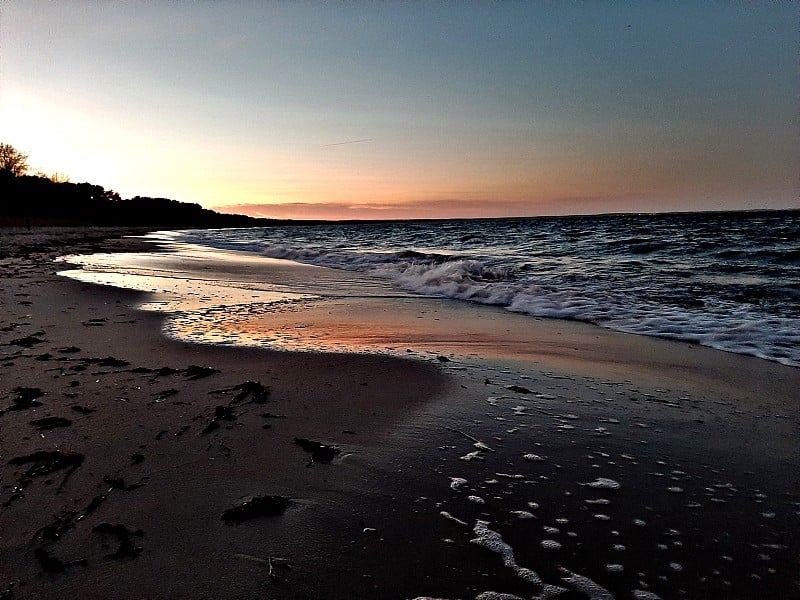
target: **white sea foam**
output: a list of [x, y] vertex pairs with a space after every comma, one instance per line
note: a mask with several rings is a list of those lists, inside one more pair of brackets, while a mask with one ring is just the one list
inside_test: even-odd
[[598, 477], [595, 481], [588, 483], [582, 484], [595, 489], [600, 489], [617, 490], [621, 488], [621, 484], [613, 479], [602, 477]]
[[458, 492], [462, 486], [468, 483], [466, 479], [458, 477], [450, 477], [450, 488]]
[[552, 535], [554, 535], [560, 533], [560, 531], [558, 528], [550, 526], [543, 526], [542, 528], [545, 533]]
[[542, 582], [540, 577], [535, 571], [518, 565], [515, 559], [513, 549], [503, 539], [499, 533], [489, 528], [489, 522], [478, 520], [473, 529], [476, 537], [471, 540], [471, 543], [481, 546], [491, 551], [500, 555], [505, 566], [513, 569], [517, 576], [526, 581], [535, 585], [540, 585]]
[[464, 521], [453, 516], [453, 515], [446, 511], [441, 511], [440, 514], [442, 517], [448, 520], [452, 521], [461, 525], [467, 526], [469, 524], [468, 523]]
[[512, 510], [514, 511], [510, 511], [510, 513], [518, 518], [523, 519], [534, 519], [535, 517], [533, 514], [528, 511], [520, 510]]
[[636, 589], [631, 592], [633, 600], [662, 600], [660, 596], [652, 592], [641, 590]]
[[530, 453], [523, 455], [523, 459], [533, 462], [542, 462], [546, 459], [538, 455]]
[[482, 454], [480, 450], [476, 450], [460, 457], [459, 456], [460, 460], [464, 461], [483, 460]]
[[589, 600], [614, 600], [614, 596], [606, 589], [587, 577], [570, 571], [563, 567], [559, 570], [565, 575], [561, 578], [567, 586], [589, 597]]

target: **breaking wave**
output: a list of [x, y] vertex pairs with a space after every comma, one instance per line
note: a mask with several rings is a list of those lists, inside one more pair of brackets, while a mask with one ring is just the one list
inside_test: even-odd
[[326, 225], [180, 232], [172, 239], [217, 248], [258, 253], [263, 256], [358, 272], [390, 281], [403, 290], [427, 296], [498, 306], [530, 316], [582, 321], [625, 332], [682, 340], [800, 367], [800, 266], [795, 241], [800, 238], [800, 212], [787, 211], [775, 213], [737, 213], [706, 215], [620, 215], [616, 216], [468, 221]]

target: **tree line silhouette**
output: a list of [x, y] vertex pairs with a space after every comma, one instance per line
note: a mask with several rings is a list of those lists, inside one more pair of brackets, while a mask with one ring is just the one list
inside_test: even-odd
[[185, 203], [170, 199], [137, 196], [131, 199], [123, 199], [115, 192], [94, 184], [65, 182], [59, 177], [27, 174], [28, 169], [27, 156], [8, 144], [0, 144], [0, 225], [20, 226], [46, 225], [135, 226], [178, 227], [185, 228], [200, 227], [209, 228], [264, 226], [283, 223], [279, 220], [254, 218], [244, 215], [225, 214], [206, 209], [195, 203]]

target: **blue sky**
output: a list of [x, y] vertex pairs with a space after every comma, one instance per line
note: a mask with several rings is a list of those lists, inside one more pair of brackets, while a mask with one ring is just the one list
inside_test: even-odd
[[265, 3], [48, 2], [7, 0], [0, 8], [0, 138], [29, 153], [34, 166], [114, 188], [125, 196], [153, 195], [271, 216], [347, 218], [548, 214], [798, 206], [800, 155], [798, 112], [798, 7], [791, 3], [570, 3], [566, 2], [452, 3]]

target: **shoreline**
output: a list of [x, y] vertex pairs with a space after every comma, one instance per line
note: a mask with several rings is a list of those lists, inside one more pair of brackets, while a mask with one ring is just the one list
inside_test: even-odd
[[[648, 588], [668, 599], [682, 590], [711, 597], [744, 597], [758, 588], [768, 598], [798, 591], [791, 568], [797, 553], [798, 476], [785, 469], [796, 463], [797, 369], [700, 347], [590, 329], [588, 325], [533, 321], [529, 335], [540, 335], [541, 348], [537, 356], [501, 355], [487, 361], [479, 343], [469, 349], [475, 361], [463, 360], [439, 344], [430, 352], [450, 357], [440, 364], [376, 355], [273, 352], [181, 343], [160, 335], [161, 315], [130, 308], [143, 294], [61, 279], [48, 259], [67, 251], [41, 242], [40, 253], [3, 258], [3, 348], [2, 409], [14, 404], [21, 388], [41, 390], [40, 404], [0, 415], [3, 503], [9, 501], [27, 468], [8, 464], [13, 458], [52, 448], [82, 453], [85, 458], [66, 478], [63, 470], [29, 478], [21, 497], [0, 508], [0, 561], [11, 568], [0, 577], [0, 592], [11, 589], [12, 597], [250, 597], [263, 594], [278, 598], [412, 597], [425, 594], [468, 598], [489, 590], [531, 596], [537, 588], [516, 576], [496, 555], [472, 542], [477, 521], [487, 520], [515, 550], [519, 565], [531, 566], [545, 581], [569, 590], [562, 598], [587, 597], [566, 582], [559, 565], [615, 591]], [[247, 496], [270, 494], [292, 499], [284, 514], [228, 526], [220, 515]], [[118, 536], [95, 530], [104, 523], [127, 526], [136, 555], [108, 559], [122, 543]], [[294, 440], [297, 436], [340, 448], [331, 462], [314, 461]], [[246, 380], [271, 388], [264, 405], [249, 397], [230, 405]], [[52, 574], [34, 554], [38, 547], [62, 562], [88, 560]], [[588, 492], [604, 496], [611, 528], [591, 515]], [[90, 242], [89, 251], [140, 248], [137, 240]], [[584, 485], [608, 474], [623, 490], [604, 492]], [[40, 430], [30, 422], [48, 417], [69, 418], [70, 426]], [[72, 525], [55, 539], [43, 539], [42, 528], [57, 522]], [[633, 524], [633, 507], [661, 528], [661, 532]], [[332, 321], [364, 315], [361, 304], [329, 316]], [[483, 307], [464, 306], [447, 313], [458, 322]], [[711, 559], [703, 537], [720, 536], [722, 548]], [[561, 545], [555, 552], [541, 547], [542, 528]], [[293, 569], [269, 568], [269, 556], [288, 559]], [[616, 551], [600, 541], [624, 537], [627, 551]], [[232, 407], [208, 434], [217, 406]], [[624, 573], [605, 569], [616, 552]], [[192, 365], [218, 371], [195, 379]], [[782, 547], [746, 551], [747, 536], [752, 543]], [[77, 521], [94, 499], [105, 495], [96, 509]], [[483, 441], [492, 451], [476, 449], [469, 437]], [[331, 321], [318, 310], [316, 327]], [[752, 520], [729, 527], [726, 518]], [[542, 461], [522, 459], [525, 453], [541, 456]], [[453, 488], [451, 476], [468, 480]], [[466, 525], [442, 517], [443, 510]], [[604, 363], [592, 361], [602, 351]]]
[[[95, 262], [79, 255], [73, 269], [59, 273], [82, 281], [157, 291], [141, 308], [164, 314], [167, 333], [173, 339], [210, 346], [243, 347], [294, 352], [353, 353], [431, 360], [441, 356], [456, 359], [482, 359], [532, 365], [571, 374], [628, 378], [657, 389], [682, 378], [687, 393], [711, 387], [740, 402], [767, 396], [800, 398], [800, 367], [676, 339], [625, 332], [573, 320], [542, 318], [509, 311], [503, 307], [413, 294], [394, 288], [389, 282], [373, 280], [360, 274], [244, 252], [224, 251], [172, 242], [152, 244], [143, 255], [117, 255]], [[252, 305], [239, 316], [236, 306]]]

